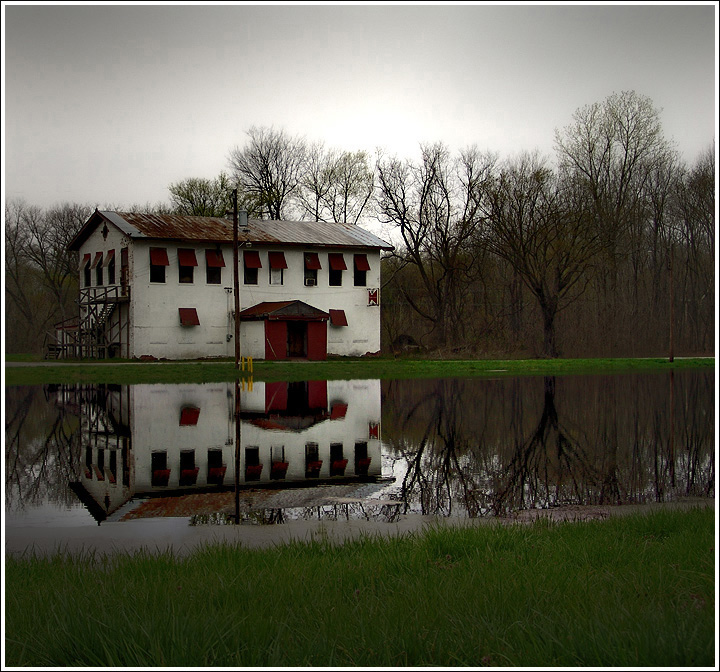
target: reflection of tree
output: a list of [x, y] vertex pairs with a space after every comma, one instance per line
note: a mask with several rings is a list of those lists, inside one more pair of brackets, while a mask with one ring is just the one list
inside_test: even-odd
[[412, 502], [418, 502], [423, 515], [451, 515], [454, 503], [464, 507], [470, 516], [476, 516], [480, 512], [482, 501], [472, 462], [469, 440], [464, 428], [466, 416], [474, 410], [467, 407], [464, 381], [449, 379], [433, 381], [422, 395], [408, 410], [402, 419], [399, 434], [419, 436], [416, 442], [399, 441], [393, 446], [406, 463], [406, 470], [402, 480], [400, 497], [404, 503], [404, 513], [409, 510]]
[[[559, 420], [555, 403], [556, 377], [544, 377], [544, 402], [542, 412], [536, 427], [524, 440], [515, 415], [513, 416], [514, 452], [508, 464], [503, 465], [502, 473], [496, 480], [497, 486], [491, 498], [493, 511], [497, 514], [544, 504], [557, 504], [571, 498], [570, 493], [576, 498], [583, 498], [586, 480], [597, 482], [599, 475], [597, 471], [590, 463], [581, 444]], [[519, 401], [514, 405], [517, 413], [521, 407]]]
[[418, 510], [424, 514], [449, 515], [464, 509], [467, 515], [504, 514], [523, 508], [542, 508], [562, 505], [642, 503], [682, 496], [712, 496], [714, 492], [714, 448], [713, 386], [711, 374], [675, 373], [673, 389], [669, 375], [660, 374], [645, 375], [481, 380], [392, 381], [383, 384], [383, 436], [395, 466], [405, 511]]
[[77, 416], [64, 404], [48, 404], [41, 387], [6, 387], [6, 503], [19, 507], [40, 503], [44, 499], [68, 505], [73, 502], [73, 496], [66, 486], [70, 481], [77, 480], [80, 467], [80, 443], [79, 422]]

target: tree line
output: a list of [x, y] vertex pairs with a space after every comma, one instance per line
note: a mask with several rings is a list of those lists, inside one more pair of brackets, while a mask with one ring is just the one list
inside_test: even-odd
[[[212, 179], [190, 178], [169, 185], [169, 202], [120, 209], [223, 217], [232, 208], [231, 191], [237, 187], [239, 203], [254, 219], [336, 221], [358, 224], [381, 223], [396, 248], [383, 258], [383, 351], [396, 353], [423, 350], [446, 356], [634, 356], [712, 353], [714, 346], [715, 142], [688, 166], [662, 132], [659, 113], [651, 100], [630, 90], [576, 110], [567, 126], [555, 131], [555, 160], [531, 150], [506, 158], [472, 145], [454, 152], [441, 142], [421, 145], [418, 159], [329, 148], [275, 128], [250, 127], [245, 144], [230, 149], [227, 171]], [[37, 351], [51, 325], [74, 314], [78, 261], [65, 247], [94, 209], [73, 203], [45, 210], [20, 202], [6, 203], [6, 352]]]

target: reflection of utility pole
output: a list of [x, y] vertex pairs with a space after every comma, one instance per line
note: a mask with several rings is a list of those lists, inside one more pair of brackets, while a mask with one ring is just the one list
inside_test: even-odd
[[239, 317], [240, 307], [239, 284], [239, 262], [238, 239], [238, 191], [236, 187], [232, 192], [233, 200], [233, 273], [234, 295], [234, 327], [235, 349], [235, 369], [239, 369], [240, 355], [240, 332]]
[[241, 452], [240, 448], [241, 440], [240, 417], [240, 381], [236, 376], [235, 383], [235, 524], [239, 524], [239, 516], [240, 468], [240, 456]]
[[673, 277], [674, 255], [674, 246], [671, 242], [670, 249], [670, 258], [668, 263], [669, 269], [669, 290], [670, 312], [669, 339], [669, 362], [674, 362], [674, 286]]

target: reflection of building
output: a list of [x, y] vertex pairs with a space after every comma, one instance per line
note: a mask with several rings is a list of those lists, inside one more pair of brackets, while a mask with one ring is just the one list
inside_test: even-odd
[[[235, 455], [235, 383], [220, 383], [200, 385], [139, 385], [97, 389], [92, 401], [81, 406], [84, 467], [80, 482], [71, 485], [76, 493], [99, 521], [115, 513], [119, 519], [140, 505], [132, 498], [171, 495], [175, 501], [168, 507], [187, 511], [176, 498], [194, 493], [194, 499], [201, 507], [222, 508], [232, 503], [236, 482]], [[381, 475], [380, 424], [380, 383], [376, 380], [316, 381], [246, 384], [239, 388], [241, 417], [238, 486], [245, 491], [334, 484], [366, 483]]]

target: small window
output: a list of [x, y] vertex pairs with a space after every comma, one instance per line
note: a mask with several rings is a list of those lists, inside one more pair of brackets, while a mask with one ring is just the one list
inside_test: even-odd
[[85, 287], [89, 287], [91, 284], [91, 256], [89, 253], [84, 255], [83, 262], [83, 267], [84, 277], [83, 282]]
[[259, 252], [255, 250], [247, 250], [243, 252], [244, 266], [244, 284], [249, 285], [258, 285], [258, 269], [262, 267], [260, 259]]
[[180, 450], [180, 471], [179, 486], [187, 486], [196, 485], [199, 469], [195, 464], [195, 450]]
[[317, 443], [313, 442], [307, 442], [305, 448], [305, 474], [306, 478], [318, 478], [322, 466], [322, 460], [319, 459], [319, 447]]
[[178, 249], [179, 282], [186, 284], [193, 283], [194, 268], [198, 265], [194, 250], [190, 249]]
[[354, 286], [364, 287], [367, 283], [366, 276], [367, 278], [367, 273], [370, 269], [366, 254], [354, 254]]
[[263, 466], [260, 460], [259, 447], [255, 446], [250, 446], [245, 448], [245, 479], [248, 481], [255, 481], [259, 480], [262, 472]]
[[329, 269], [329, 286], [342, 286], [342, 272], [347, 269], [344, 260], [343, 254], [339, 253], [328, 253]]
[[305, 253], [304, 258], [304, 282], [305, 286], [316, 286], [318, 279], [318, 271], [321, 267], [319, 257], [317, 253]]
[[283, 285], [284, 275], [283, 276], [284, 269], [280, 268], [271, 268], [270, 271], [269, 284], [274, 285]]
[[283, 273], [287, 266], [286, 260], [283, 252], [269, 252], [268, 255], [270, 270], [270, 276], [269, 281], [271, 285], [283, 285], [284, 276]]
[[222, 269], [225, 265], [224, 259], [221, 250], [206, 250], [206, 280], [207, 284], [221, 284], [222, 274]]
[[169, 266], [169, 261], [166, 248], [150, 248], [150, 282], [161, 283], [166, 283], [166, 267]]
[[95, 270], [96, 276], [96, 286], [103, 286], [103, 266], [102, 262], [103, 254], [102, 252], [97, 252], [94, 260], [92, 266]]
[[108, 252], [106, 259], [106, 264], [108, 272], [107, 277], [107, 281], [109, 285], [114, 285], [116, 281], [115, 266], [115, 250], [113, 249]]

